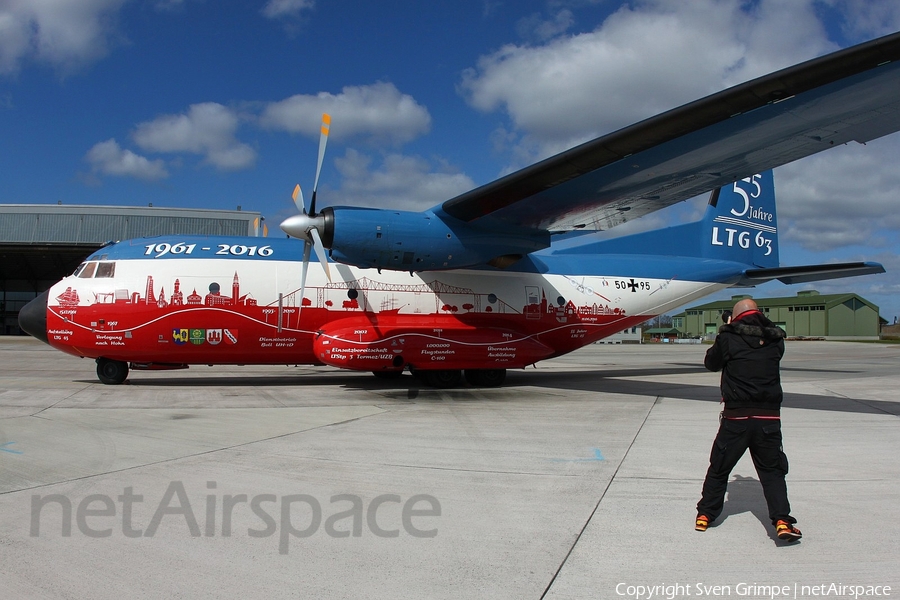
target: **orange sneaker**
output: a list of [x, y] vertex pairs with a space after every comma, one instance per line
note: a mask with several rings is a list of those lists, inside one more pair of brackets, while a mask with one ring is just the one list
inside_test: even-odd
[[802, 532], [786, 520], [779, 520], [776, 524], [776, 535], [781, 539], [790, 542], [798, 541], [802, 536]]
[[705, 515], [701, 514], [697, 516], [695, 523], [695, 530], [700, 532], [706, 531], [709, 525], [709, 518]]

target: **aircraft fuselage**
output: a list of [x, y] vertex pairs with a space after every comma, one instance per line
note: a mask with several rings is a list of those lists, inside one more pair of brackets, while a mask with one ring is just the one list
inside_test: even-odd
[[348, 369], [372, 371], [491, 369], [520, 368], [573, 350], [633, 326], [685, 302], [725, 286], [718, 283], [627, 275], [628, 266], [614, 260], [615, 272], [584, 274], [541, 274], [532, 260], [525, 261], [523, 270], [459, 270], [416, 273], [356, 268], [332, 263], [332, 283], [318, 264], [311, 264], [304, 297], [299, 297], [302, 244], [291, 239], [178, 237], [132, 239], [97, 251], [75, 273], [50, 288], [47, 299], [46, 327], [48, 344], [74, 355], [131, 363], [133, 368], [170, 368], [193, 364], [325, 364]]

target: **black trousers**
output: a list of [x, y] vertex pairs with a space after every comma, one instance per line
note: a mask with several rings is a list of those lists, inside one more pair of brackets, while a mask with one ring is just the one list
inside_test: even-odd
[[785, 478], [788, 471], [788, 461], [782, 447], [781, 421], [776, 419], [723, 419], [711, 450], [710, 463], [703, 486], [701, 499], [697, 506], [698, 514], [703, 514], [713, 520], [720, 516], [723, 509], [728, 480], [732, 470], [748, 448], [761, 484], [768, 507], [769, 517], [773, 524], [780, 520], [796, 523], [795, 519], [791, 517]]

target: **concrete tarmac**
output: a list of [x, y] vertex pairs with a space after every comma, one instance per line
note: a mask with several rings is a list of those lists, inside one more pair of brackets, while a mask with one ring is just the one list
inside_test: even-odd
[[0, 338], [0, 598], [596, 598], [900, 598], [900, 368], [900, 345], [789, 341], [783, 366], [785, 450], [790, 460], [789, 495], [803, 540], [789, 545], [775, 538], [753, 464], [746, 455], [733, 472], [723, 517], [704, 534], [693, 530], [695, 508], [718, 422], [718, 376], [702, 369], [705, 345], [594, 346], [510, 375], [502, 389], [426, 389], [408, 375], [389, 381], [324, 367], [193, 367], [187, 371], [133, 372], [124, 386], [104, 386], [96, 380], [93, 361], [69, 357], [29, 338]]

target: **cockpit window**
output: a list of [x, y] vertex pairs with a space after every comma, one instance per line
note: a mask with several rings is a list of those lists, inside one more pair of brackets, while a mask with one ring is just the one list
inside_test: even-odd
[[110, 278], [114, 277], [115, 269], [115, 262], [101, 262], [98, 266], [95, 277], [100, 278]]
[[95, 269], [96, 269], [97, 263], [93, 262], [89, 262], [84, 264], [83, 268], [81, 268], [78, 274], [78, 278], [89, 278], [93, 277]]
[[81, 271], [83, 270], [87, 263], [81, 263], [76, 269], [72, 275], [72, 276], [77, 277], [78, 277]]

